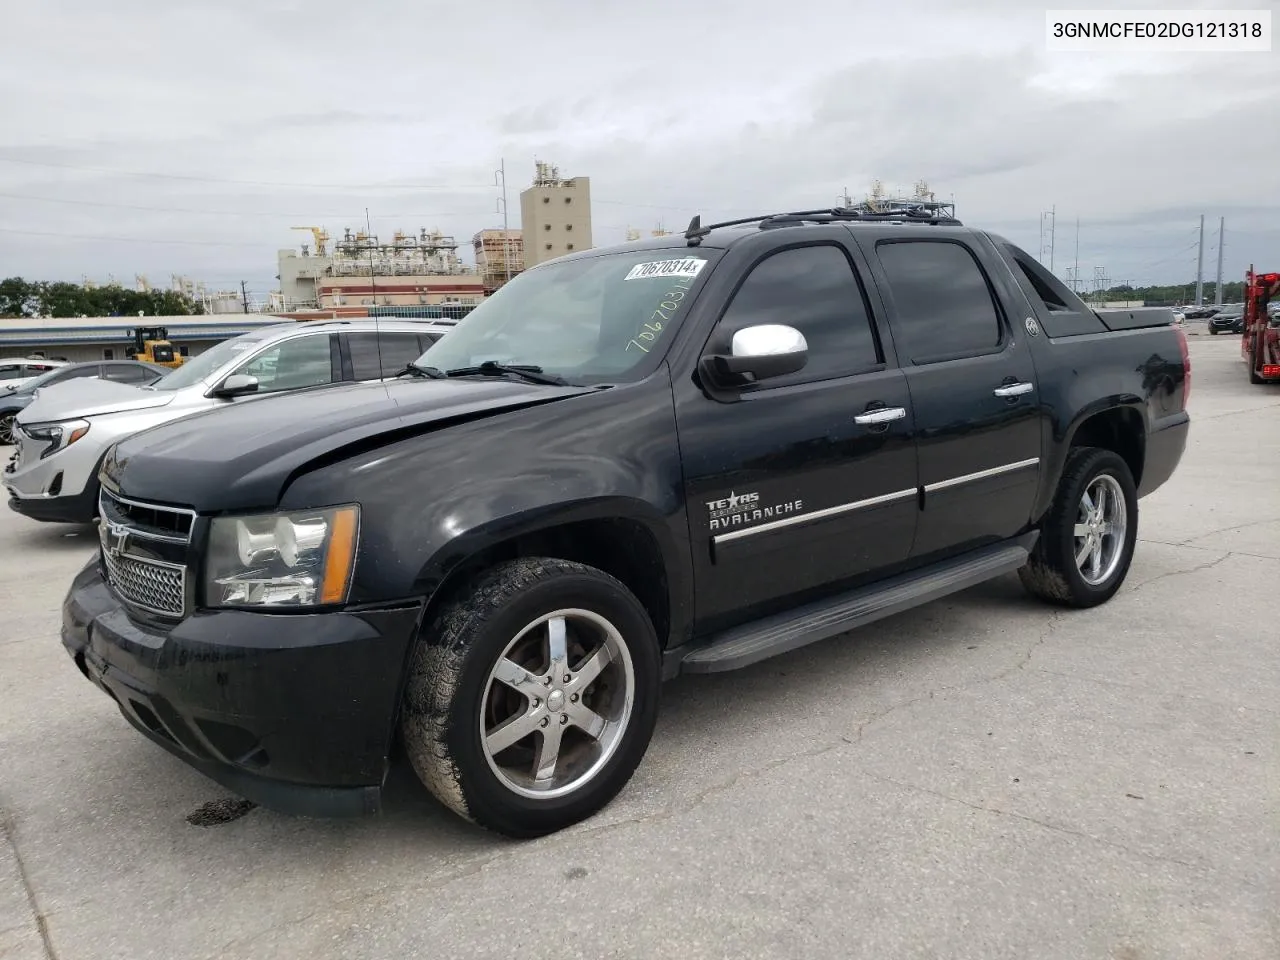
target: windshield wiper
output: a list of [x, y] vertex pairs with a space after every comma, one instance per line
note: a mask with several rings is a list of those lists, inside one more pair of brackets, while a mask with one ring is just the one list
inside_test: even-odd
[[433, 379], [440, 379], [448, 377], [444, 372], [433, 366], [419, 366], [416, 364], [410, 363], [396, 375], [398, 377], [407, 375], [423, 377]]
[[553, 374], [544, 373], [540, 366], [532, 365], [505, 364], [492, 361], [486, 361], [476, 366], [455, 368], [444, 372], [447, 377], [456, 377], [476, 375], [498, 376], [505, 375], [514, 375], [533, 383], [566, 386], [573, 385], [568, 380]]

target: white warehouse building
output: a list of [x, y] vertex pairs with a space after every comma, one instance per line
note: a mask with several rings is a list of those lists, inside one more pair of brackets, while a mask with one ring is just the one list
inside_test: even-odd
[[162, 327], [167, 329], [167, 337], [184, 356], [195, 356], [217, 343], [257, 328], [288, 322], [290, 318], [261, 314], [222, 315], [70, 318], [21, 318], [0, 320], [0, 358], [23, 358], [38, 355], [75, 362], [126, 358], [133, 345], [132, 331], [139, 327]]

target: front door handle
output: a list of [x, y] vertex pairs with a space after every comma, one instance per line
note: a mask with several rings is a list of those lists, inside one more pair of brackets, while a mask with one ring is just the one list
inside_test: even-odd
[[1027, 382], [1018, 382], [1004, 385], [995, 389], [994, 394], [996, 397], [1009, 398], [1026, 394], [1032, 392], [1034, 388], [1034, 384]]
[[898, 407], [882, 407], [870, 410], [862, 414], [855, 416], [855, 423], [862, 425], [870, 425], [886, 423], [906, 417], [906, 408]]

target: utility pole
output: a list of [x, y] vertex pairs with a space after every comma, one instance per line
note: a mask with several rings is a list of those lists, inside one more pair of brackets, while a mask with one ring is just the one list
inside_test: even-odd
[[505, 175], [505, 158], [500, 160], [500, 167], [495, 173], [495, 185], [501, 189], [500, 204], [500, 210], [503, 220], [503, 241], [504, 283], [510, 281], [510, 245], [507, 195]]
[[1203, 255], [1204, 233], [1204, 215], [1202, 213], [1199, 223], [1199, 235], [1196, 288], [1195, 297], [1195, 305], [1198, 307], [1203, 305]]
[[1073, 272], [1073, 292], [1076, 292], [1075, 285], [1078, 281], [1079, 267], [1079, 245], [1080, 223], [1079, 217], [1077, 215], [1075, 245], [1075, 250]]
[[242, 280], [240, 283], [242, 295], [243, 313], [248, 314], [249, 312], [246, 285], [246, 281]]
[[1215, 290], [1215, 306], [1221, 307], [1223, 303], [1223, 274], [1225, 218], [1220, 216], [1220, 226], [1218, 244], [1218, 251], [1217, 268]]
[[1057, 203], [1051, 209], [1041, 215], [1041, 255], [1038, 260], [1044, 263], [1044, 256], [1048, 255], [1048, 271], [1053, 274], [1053, 236], [1056, 232], [1057, 226]]

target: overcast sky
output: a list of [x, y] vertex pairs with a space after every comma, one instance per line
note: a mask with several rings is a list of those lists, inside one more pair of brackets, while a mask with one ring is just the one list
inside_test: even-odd
[[[1074, 263], [1078, 216], [1080, 275], [1102, 266], [1113, 282], [1181, 282], [1194, 278], [1198, 217], [1206, 215], [1205, 279], [1216, 272], [1218, 217], [1226, 216], [1225, 277], [1238, 280], [1249, 262], [1280, 268], [1280, 54], [1048, 54], [1043, 6], [1031, 3], [828, 0], [647, 0], [643, 3], [491, 0], [486, 5], [375, 0], [44, 0], [6, 4], [0, 97], [0, 278], [132, 280], [137, 272], [164, 286], [174, 272], [228, 288], [245, 278], [260, 293], [274, 283], [276, 250], [310, 239], [292, 226], [362, 227], [367, 206], [376, 232], [438, 228], [465, 241], [479, 228], [501, 225], [494, 171], [505, 160], [512, 227], [536, 158], [591, 179], [596, 246], [622, 240], [627, 228], [682, 227], [695, 212], [712, 219], [833, 204], [844, 188], [861, 198], [874, 178], [906, 187], [921, 177], [970, 224], [994, 229], [1038, 253], [1041, 213], [1057, 205], [1055, 272]], [[1184, 3], [1183, 8], [1275, 5]]]

